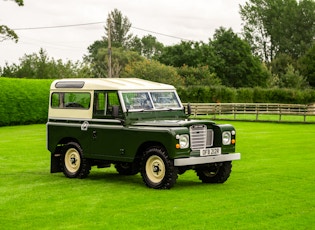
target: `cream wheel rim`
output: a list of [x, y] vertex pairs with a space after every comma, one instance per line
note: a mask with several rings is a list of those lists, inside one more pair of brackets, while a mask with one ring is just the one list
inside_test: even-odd
[[165, 175], [165, 166], [164, 161], [158, 156], [154, 155], [149, 157], [146, 163], [146, 173], [149, 180], [154, 183], [160, 183], [163, 179]]
[[66, 168], [70, 173], [74, 173], [77, 172], [80, 166], [81, 160], [79, 152], [74, 148], [69, 148], [71, 149], [68, 149], [65, 155], [65, 160], [64, 158]]

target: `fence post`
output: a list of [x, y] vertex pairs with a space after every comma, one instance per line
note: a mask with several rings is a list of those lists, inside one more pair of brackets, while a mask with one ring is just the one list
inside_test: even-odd
[[258, 115], [259, 113], [257, 107], [258, 105], [256, 103], [255, 107], [256, 113], [256, 122], [258, 119]]
[[236, 115], [235, 108], [235, 104], [233, 104], [233, 110], [234, 120], [236, 120]]
[[304, 105], [304, 124], [306, 121], [306, 114], [308, 110], [308, 106], [306, 105]]

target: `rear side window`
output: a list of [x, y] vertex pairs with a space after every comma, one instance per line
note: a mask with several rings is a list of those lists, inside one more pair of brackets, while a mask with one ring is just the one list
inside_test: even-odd
[[91, 94], [86, 92], [53, 92], [51, 96], [51, 107], [54, 108], [74, 109], [89, 109], [90, 107], [91, 98]]

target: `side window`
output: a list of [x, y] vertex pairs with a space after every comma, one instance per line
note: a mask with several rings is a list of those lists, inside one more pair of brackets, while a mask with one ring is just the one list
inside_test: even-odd
[[53, 92], [51, 96], [51, 107], [54, 108], [74, 109], [89, 109], [90, 107], [91, 95], [90, 93], [82, 92]]
[[118, 96], [117, 92], [103, 91], [95, 91], [94, 96], [94, 107], [93, 116], [98, 118], [107, 117], [112, 117], [113, 107], [114, 106], [119, 106], [119, 114], [122, 114], [122, 112]]
[[93, 110], [94, 115], [100, 115], [98, 116], [105, 115], [105, 103], [106, 99], [105, 97], [107, 96], [105, 92], [95, 92], [94, 97], [94, 112]]
[[120, 106], [118, 95], [116, 92], [108, 92], [108, 106]]

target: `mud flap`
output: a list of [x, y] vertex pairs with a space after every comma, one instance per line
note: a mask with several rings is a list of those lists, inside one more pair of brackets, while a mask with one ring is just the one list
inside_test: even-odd
[[60, 159], [61, 155], [59, 154], [51, 154], [51, 163], [50, 172], [53, 173], [62, 172], [60, 164]]

